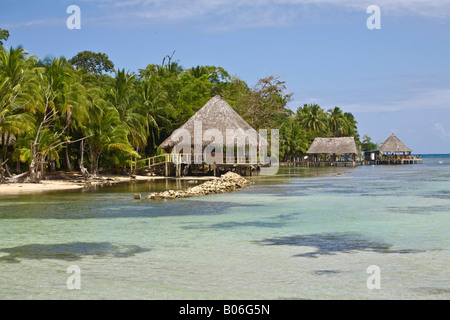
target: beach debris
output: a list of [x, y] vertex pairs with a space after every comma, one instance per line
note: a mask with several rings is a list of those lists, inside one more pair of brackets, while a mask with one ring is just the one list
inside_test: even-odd
[[228, 172], [217, 179], [211, 180], [199, 185], [191, 187], [185, 190], [170, 190], [158, 193], [151, 193], [144, 198], [148, 199], [157, 200], [183, 198], [204, 195], [222, 193], [234, 191], [238, 189], [246, 188], [250, 186], [251, 182], [239, 175], [233, 172]]

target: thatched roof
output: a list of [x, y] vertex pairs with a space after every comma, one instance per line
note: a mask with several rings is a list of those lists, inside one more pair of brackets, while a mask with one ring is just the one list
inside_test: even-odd
[[347, 154], [356, 154], [358, 153], [355, 142], [354, 137], [341, 137], [339, 138], [315, 138], [315, 139], [307, 152], [309, 154], [321, 154], [319, 153], [328, 154], [334, 154], [338, 155]]
[[403, 142], [392, 133], [392, 134], [378, 149], [379, 151], [384, 152], [398, 153], [401, 152], [412, 152], [412, 150], [406, 146]]
[[[173, 134], [160, 144], [160, 147], [166, 150], [170, 150], [181, 141], [179, 135], [183, 130], [187, 130], [190, 134], [191, 138], [192, 146], [201, 144], [204, 148], [214, 142], [214, 138], [208, 139], [204, 137], [205, 131], [212, 129], [218, 130], [222, 135], [224, 147], [226, 143], [227, 130], [242, 130], [237, 131], [239, 137], [243, 137], [247, 134], [245, 141], [245, 146], [258, 146], [258, 142], [262, 145], [267, 145], [267, 141], [262, 137], [241, 117], [232, 108], [221, 96], [217, 95], [212, 98], [196, 113], [183, 125], [172, 133]], [[199, 134], [194, 135], [194, 125], [197, 125], [196, 131], [201, 123], [202, 139]], [[234, 145], [239, 144], [237, 139]]]

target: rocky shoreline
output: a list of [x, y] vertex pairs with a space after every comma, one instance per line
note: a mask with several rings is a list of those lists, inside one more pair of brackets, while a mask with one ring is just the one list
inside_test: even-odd
[[149, 193], [144, 199], [159, 200], [183, 198], [204, 195], [222, 193], [234, 191], [240, 189], [246, 188], [250, 186], [251, 182], [244, 178], [238, 174], [232, 172], [228, 172], [220, 177], [220, 178], [208, 181], [202, 184], [189, 188], [186, 190], [170, 190], [158, 193]]

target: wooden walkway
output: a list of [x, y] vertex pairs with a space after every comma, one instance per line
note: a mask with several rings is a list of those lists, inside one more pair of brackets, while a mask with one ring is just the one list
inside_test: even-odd
[[[203, 175], [212, 175], [216, 176], [220, 173], [231, 171], [235, 172], [241, 175], [252, 175], [252, 171], [260, 169], [261, 165], [256, 162], [252, 162], [250, 158], [246, 156], [240, 157], [228, 157], [224, 156], [224, 163], [216, 164], [201, 163], [202, 155], [190, 155], [168, 154], [164, 154], [160, 155], [142, 159], [131, 160], [130, 168], [132, 173], [138, 170], [144, 170], [152, 172], [159, 171], [167, 177], [171, 176], [180, 177], [187, 173], [191, 173]], [[194, 156], [197, 161], [192, 161]]]
[[353, 167], [361, 165], [398, 165], [419, 164], [423, 164], [423, 159], [395, 159], [373, 160], [365, 161], [367, 160], [344, 161], [308, 161], [304, 160], [300, 161], [280, 163], [280, 166], [303, 166], [310, 167], [333, 166], [337, 167], [340, 166], [346, 167], [348, 166]]
[[366, 164], [373, 165], [398, 165], [417, 164], [423, 164], [423, 159], [421, 159], [415, 158], [417, 159], [391, 159], [373, 160], [365, 161]]

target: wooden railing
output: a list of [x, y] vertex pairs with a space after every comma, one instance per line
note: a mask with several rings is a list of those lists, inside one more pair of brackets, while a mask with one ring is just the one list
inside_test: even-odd
[[[177, 164], [186, 163], [190, 164], [195, 163], [201, 164], [205, 158], [203, 154], [171, 154], [163, 154], [143, 159], [131, 161], [131, 171], [135, 170], [138, 168], [146, 167], [150, 168], [153, 166], [165, 163], [173, 163]], [[224, 153], [222, 164], [258, 164], [258, 161], [252, 161], [254, 157], [244, 156], [239, 156], [235, 155], [231, 156], [227, 156]], [[144, 165], [141, 164], [144, 163]]]
[[161, 154], [163, 155], [159, 155], [143, 159], [142, 159], [131, 161], [131, 169], [132, 171], [138, 168], [141, 163], [147, 164], [141, 167], [147, 166], [149, 168], [156, 165], [163, 163], [170, 162], [170, 154]]

